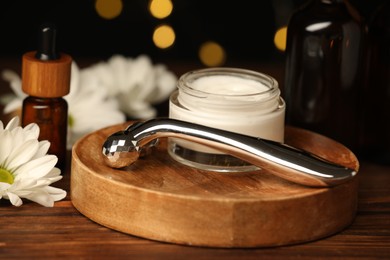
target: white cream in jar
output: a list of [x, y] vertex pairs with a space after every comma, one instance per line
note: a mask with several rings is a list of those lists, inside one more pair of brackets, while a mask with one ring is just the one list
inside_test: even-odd
[[[211, 127], [276, 141], [283, 142], [284, 138], [284, 126], [285, 104], [281, 97], [277, 80], [267, 75], [253, 71], [235, 68], [213, 68], [188, 72], [179, 78], [177, 89], [170, 97], [169, 117], [175, 119], [186, 121]], [[225, 172], [247, 171], [256, 170], [257, 168], [238, 159], [201, 145], [170, 137], [168, 148], [170, 155], [179, 162], [201, 169]]]

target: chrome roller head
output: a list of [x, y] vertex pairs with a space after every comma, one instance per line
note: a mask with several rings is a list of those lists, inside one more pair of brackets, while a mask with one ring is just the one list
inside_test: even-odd
[[125, 130], [126, 131], [120, 131], [113, 134], [107, 138], [103, 145], [103, 152], [106, 164], [111, 167], [116, 168], [121, 168], [129, 165], [137, 161], [140, 155], [140, 147], [136, 145], [137, 143], [134, 137], [129, 131]]

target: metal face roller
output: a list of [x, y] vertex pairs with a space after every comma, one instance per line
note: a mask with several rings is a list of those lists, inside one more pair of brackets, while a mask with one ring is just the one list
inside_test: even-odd
[[356, 171], [327, 161], [305, 151], [283, 144], [263, 139], [212, 128], [179, 120], [169, 119], [154, 119], [144, 122], [140, 122], [130, 125], [126, 130], [115, 133], [107, 138], [103, 146], [103, 154], [107, 165], [114, 168], [121, 168], [129, 165], [135, 162], [146, 147], [153, 145], [156, 139], [163, 137], [174, 137], [198, 143], [212, 148], [241, 159], [259, 167], [287, 180], [303, 185], [315, 187], [325, 187], [334, 186], [349, 181], [356, 175]]

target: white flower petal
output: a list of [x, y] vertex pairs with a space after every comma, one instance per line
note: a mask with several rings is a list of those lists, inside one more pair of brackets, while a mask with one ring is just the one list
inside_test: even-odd
[[162, 67], [157, 67], [155, 71], [156, 71], [157, 76], [156, 81], [156, 91], [153, 92], [154, 95], [150, 96], [148, 100], [153, 103], [159, 103], [167, 99], [176, 87], [177, 78], [173, 73], [166, 71], [166, 69]]
[[30, 194], [31, 195], [26, 196], [25, 198], [35, 202], [43, 206], [48, 207], [53, 207], [54, 203], [54, 199], [45, 191], [40, 190]]
[[59, 168], [54, 167], [54, 168], [50, 170], [50, 172], [44, 177], [46, 178], [50, 178], [58, 176], [61, 178], [62, 178], [61, 171]]
[[21, 84], [21, 80], [18, 74], [15, 72], [11, 70], [5, 70], [2, 72], [2, 76], [5, 81], [9, 81], [12, 89], [17, 96], [21, 98], [23, 98], [27, 95], [22, 91]]
[[[98, 76], [100, 80], [100, 83], [104, 85], [105, 86], [110, 86], [113, 81], [113, 74], [108, 71], [106, 65], [106, 64], [101, 63], [96, 65], [90, 70], [94, 72], [94, 74]], [[110, 95], [116, 95], [118, 92], [118, 88], [107, 88], [108, 92], [109, 90]]]
[[17, 193], [21, 195], [30, 193], [29, 188], [35, 186], [38, 180], [30, 176], [27, 175], [29, 174], [14, 174], [15, 177], [14, 182], [10, 188], [8, 189], [11, 191]]
[[45, 155], [45, 156], [32, 160], [28, 162], [16, 169], [15, 174], [16, 175], [23, 175], [33, 177], [37, 179], [41, 178], [48, 174], [53, 167], [54, 167], [58, 160], [56, 156], [54, 155]]
[[5, 162], [8, 157], [10, 152], [12, 149], [12, 134], [7, 130], [5, 130], [0, 133], [0, 166], [4, 166]]
[[8, 123], [5, 129], [11, 130], [19, 126], [19, 117], [13, 117]]
[[67, 192], [61, 189], [55, 187], [47, 186], [45, 189], [51, 196], [54, 200], [54, 201], [58, 201], [66, 197], [67, 193]]
[[108, 64], [111, 68], [111, 73], [113, 74], [113, 78], [120, 88], [125, 88], [127, 80], [128, 79], [127, 74], [126, 67], [127, 61], [123, 56], [119, 55], [114, 55], [109, 59]]
[[18, 126], [18, 127], [13, 128], [10, 132], [12, 136], [12, 146], [10, 152], [11, 153], [15, 150], [19, 148], [26, 140], [26, 136], [27, 137], [24, 133], [22, 128]]
[[16, 98], [11, 101], [7, 103], [7, 104], [4, 108], [3, 112], [6, 114], [16, 111], [19, 109], [23, 108], [22, 107], [23, 100], [18, 98]]
[[11, 70], [7, 69], [2, 71], [2, 76], [3, 80], [7, 81], [11, 81], [10, 82], [15, 80], [19, 80], [20, 82], [20, 79], [17, 73]]
[[[75, 90], [77, 90], [79, 86], [80, 74], [80, 70], [76, 62], [72, 62], [71, 69], [71, 75], [70, 88], [71, 92], [75, 93], [74, 89]], [[70, 96], [73, 93], [69, 93]]]
[[4, 191], [8, 190], [11, 186], [11, 184], [3, 182], [0, 182], [0, 199], [5, 192]]
[[30, 159], [35, 159], [43, 156], [46, 155], [50, 147], [50, 142], [46, 140], [44, 140], [39, 142], [39, 148], [35, 155]]
[[44, 188], [49, 185], [51, 184], [50, 180], [45, 178], [40, 178], [42, 179], [37, 180], [35, 184], [35, 185], [30, 186], [29, 189], [36, 190]]
[[12, 205], [17, 206], [21, 206], [23, 203], [20, 197], [17, 195], [11, 192], [7, 192], [7, 195]]
[[39, 146], [39, 142], [35, 139], [31, 139], [22, 144], [21, 146], [14, 150], [13, 151], [8, 158], [5, 166], [8, 170], [13, 171], [18, 167], [24, 164], [30, 160], [31, 160], [38, 150]]
[[48, 182], [48, 186], [49, 185], [62, 179], [62, 176], [52, 176], [54, 177], [46, 178], [44, 179]]
[[38, 138], [40, 131], [39, 126], [35, 123], [31, 123], [29, 124], [22, 129], [26, 132], [31, 132], [36, 140], [36, 138]]
[[131, 114], [134, 118], [143, 119], [150, 119], [156, 116], [157, 112], [153, 107], [149, 104], [145, 102], [133, 102], [130, 104], [129, 102], [126, 107], [123, 107], [123, 109], [127, 114]]

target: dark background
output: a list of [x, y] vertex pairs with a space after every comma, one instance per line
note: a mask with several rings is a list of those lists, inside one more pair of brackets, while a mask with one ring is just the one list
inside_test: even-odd
[[[0, 18], [0, 57], [20, 58], [23, 53], [37, 48], [38, 27], [44, 22], [53, 22], [57, 25], [58, 33], [57, 44], [60, 51], [70, 54], [75, 60], [85, 58], [106, 59], [115, 54], [120, 54], [133, 57], [142, 54], [147, 54], [155, 61], [186, 61], [200, 63], [197, 55], [200, 44], [208, 40], [214, 40], [223, 46], [227, 54], [227, 64], [234, 62], [257, 62], [261, 63], [279, 61], [283, 61], [283, 53], [277, 50], [273, 43], [274, 34], [277, 28], [287, 24], [289, 17], [294, 9], [307, 1], [301, 0], [244, 0], [232, 1], [210, 0], [172, 0], [174, 8], [173, 12], [168, 18], [160, 20], [152, 17], [148, 10], [148, 0], [123, 0], [123, 10], [120, 16], [111, 20], [103, 19], [95, 12], [95, 0], [9, 0], [1, 1]], [[176, 32], [176, 41], [173, 47], [164, 50], [156, 48], [152, 41], [153, 28], [162, 23], [170, 24]], [[377, 8], [387, 0], [350, 0], [365, 20], [369, 21]]]

